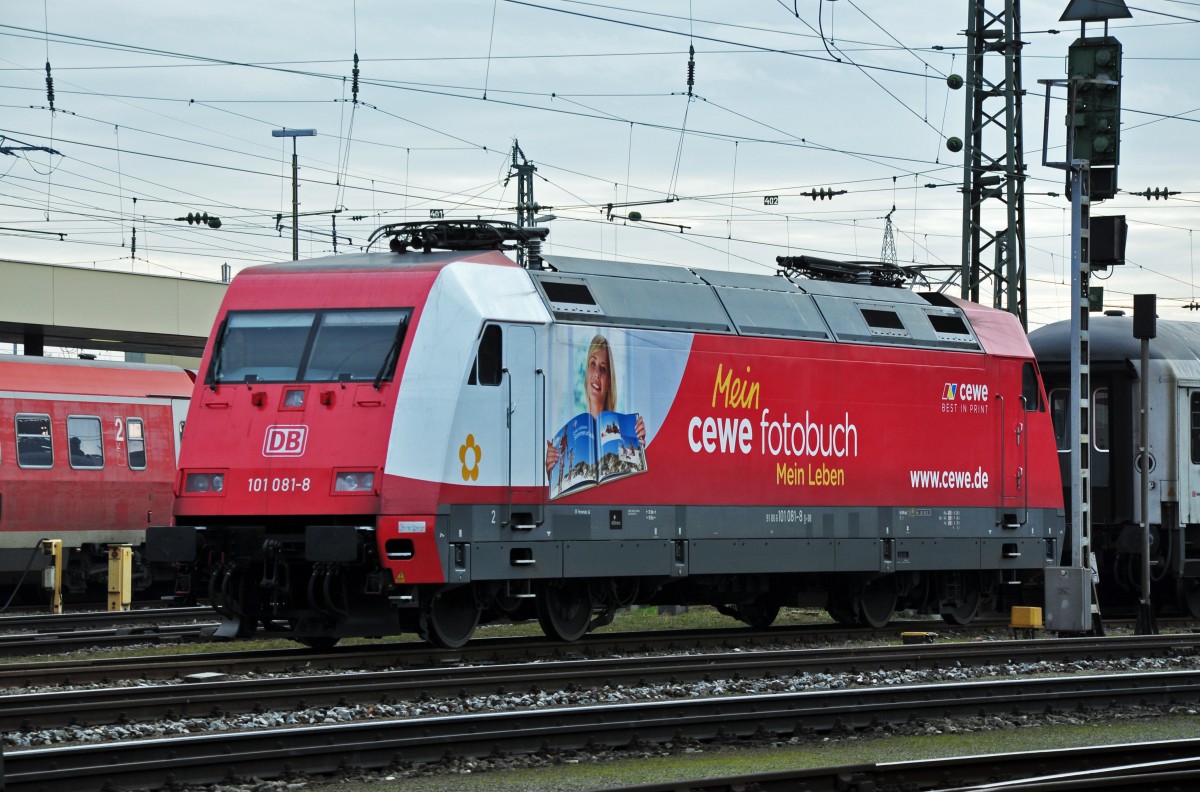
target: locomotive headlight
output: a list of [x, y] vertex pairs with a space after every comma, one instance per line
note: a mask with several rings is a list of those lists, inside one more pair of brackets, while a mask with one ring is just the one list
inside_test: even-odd
[[372, 470], [361, 472], [338, 472], [335, 477], [335, 492], [343, 492], [370, 493], [374, 490], [375, 474]]
[[223, 494], [224, 482], [224, 473], [188, 473], [185, 478], [184, 492], [194, 494]]

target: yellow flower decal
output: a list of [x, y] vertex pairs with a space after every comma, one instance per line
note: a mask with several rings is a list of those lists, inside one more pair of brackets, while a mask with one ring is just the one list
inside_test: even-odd
[[[474, 481], [478, 479], [479, 473], [479, 464], [482, 454], [481, 449], [475, 442], [473, 434], [468, 434], [464, 444], [459, 447], [459, 458], [462, 465], [462, 477], [464, 481]], [[471, 459], [468, 464], [468, 455]]]

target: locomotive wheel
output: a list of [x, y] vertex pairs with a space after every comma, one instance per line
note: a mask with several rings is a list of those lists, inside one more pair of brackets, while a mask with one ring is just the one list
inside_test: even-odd
[[1200, 584], [1193, 580], [1179, 580], [1178, 587], [1180, 604], [1183, 611], [1193, 618], [1200, 619]]
[[951, 625], [964, 626], [970, 623], [978, 616], [983, 599], [982, 592], [976, 589], [964, 594], [962, 599], [956, 601], [954, 607], [942, 611], [941, 616], [946, 623]]
[[860, 624], [877, 629], [884, 627], [889, 622], [897, 601], [897, 595], [894, 578], [890, 576], [885, 576], [866, 582], [862, 587], [858, 597], [858, 615]]
[[537, 599], [538, 620], [544, 632], [548, 637], [565, 642], [573, 642], [582, 637], [588, 630], [591, 619], [591, 599], [586, 586], [565, 583], [548, 585], [542, 589]]
[[838, 586], [827, 593], [826, 609], [831, 618], [838, 624], [849, 626], [858, 625], [858, 620], [851, 593], [846, 586]]
[[781, 604], [765, 597], [760, 597], [751, 602], [737, 606], [737, 618], [755, 630], [764, 630], [771, 626], [779, 614]]
[[479, 622], [480, 612], [473, 590], [470, 586], [463, 586], [458, 588], [438, 593], [422, 611], [419, 627], [420, 636], [434, 646], [451, 649], [460, 648], [470, 640]]

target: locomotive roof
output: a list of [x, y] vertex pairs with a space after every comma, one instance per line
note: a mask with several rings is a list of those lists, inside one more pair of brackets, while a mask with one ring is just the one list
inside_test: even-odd
[[[991, 311], [937, 294], [919, 294], [906, 289], [784, 277], [779, 274], [757, 274], [542, 254], [548, 269], [525, 270], [551, 315], [560, 322], [751, 336], [793, 338], [1004, 354], [1028, 354], [1023, 335], [1001, 317], [992, 322]], [[498, 250], [393, 253], [389, 251], [345, 254], [247, 268], [234, 281], [311, 273], [318, 277], [337, 277], [347, 273], [422, 274], [433, 280], [440, 271], [457, 263], [510, 267], [519, 266]], [[488, 289], [486, 283], [463, 280], [463, 289]], [[355, 292], [374, 289], [366, 281], [355, 281]], [[504, 320], [511, 317], [497, 315], [484, 318]], [[476, 304], [495, 304], [480, 299]]]
[[778, 275], [764, 275], [672, 266], [589, 259], [543, 254], [552, 269], [529, 271], [553, 316], [563, 322], [672, 329], [701, 332], [979, 351], [985, 348], [962, 307], [939, 295], [925, 296], [903, 289], [815, 280], [794, 280]]
[[[1137, 363], [1141, 357], [1141, 342], [1133, 337], [1133, 319], [1129, 316], [1092, 316], [1089, 321], [1089, 340], [1090, 360], [1096, 361]], [[1185, 362], [1200, 371], [1200, 323], [1166, 320], [1156, 322], [1156, 338], [1149, 340], [1149, 354], [1152, 359], [1170, 360]], [[1070, 321], [1063, 321], [1047, 325], [1032, 332], [1028, 340], [1041, 363], [1069, 363], [1072, 344]]]
[[400, 254], [385, 251], [348, 253], [309, 259], [272, 263], [248, 268], [238, 275], [248, 274], [257, 276], [282, 275], [287, 274], [361, 271], [390, 272], [436, 271], [451, 263], [462, 261], [472, 261], [503, 266], [517, 266], [513, 261], [496, 250], [470, 252], [434, 251], [429, 253], [411, 252]]

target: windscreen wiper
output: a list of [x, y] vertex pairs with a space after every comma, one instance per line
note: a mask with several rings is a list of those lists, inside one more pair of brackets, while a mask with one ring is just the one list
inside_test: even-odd
[[401, 319], [391, 345], [385, 358], [373, 381], [373, 385], [376, 390], [380, 390], [382, 382], [389, 373], [395, 366], [403, 339], [408, 317], [406, 316]]

